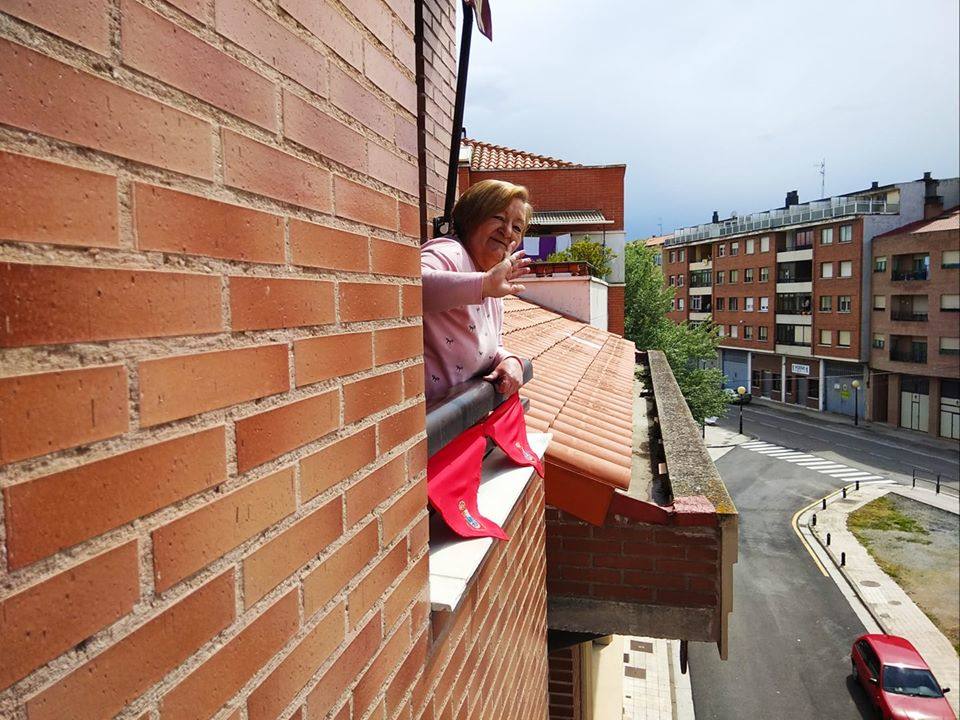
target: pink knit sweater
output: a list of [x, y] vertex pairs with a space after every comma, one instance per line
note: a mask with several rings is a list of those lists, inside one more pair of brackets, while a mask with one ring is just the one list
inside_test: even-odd
[[423, 320], [426, 400], [431, 400], [442, 396], [453, 386], [473, 377], [489, 373], [505, 358], [513, 355], [502, 347], [503, 304], [499, 298], [481, 298], [482, 277], [463, 245], [458, 240], [445, 237], [428, 241], [421, 248], [421, 264], [423, 288]]

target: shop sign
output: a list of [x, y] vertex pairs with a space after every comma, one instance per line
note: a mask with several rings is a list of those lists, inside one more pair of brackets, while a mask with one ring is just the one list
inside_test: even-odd
[[810, 366], [806, 364], [793, 363], [791, 366], [791, 372], [796, 373], [794, 374], [809, 375], [810, 373]]

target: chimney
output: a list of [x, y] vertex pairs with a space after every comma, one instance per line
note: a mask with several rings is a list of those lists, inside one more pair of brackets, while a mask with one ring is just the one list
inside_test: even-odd
[[718, 211], [714, 210], [712, 216], [712, 223], [718, 223], [719, 221], [719, 216]]
[[943, 198], [937, 194], [939, 182], [933, 178], [931, 172], [925, 172], [923, 176], [924, 188], [924, 219], [931, 219], [940, 215], [943, 210]]
[[797, 190], [792, 190], [787, 193], [785, 201], [785, 206], [788, 208], [795, 205], [799, 205], [799, 196]]
[[877, 181], [872, 181], [871, 185], [871, 189], [878, 189], [879, 187], [879, 182]]

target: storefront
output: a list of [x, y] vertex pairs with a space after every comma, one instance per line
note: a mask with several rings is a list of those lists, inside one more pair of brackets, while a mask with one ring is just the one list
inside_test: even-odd
[[824, 361], [824, 386], [825, 390], [824, 403], [824, 410], [853, 417], [855, 401], [859, 408], [858, 413], [861, 418], [865, 418], [866, 402], [869, 388], [861, 386], [859, 390], [853, 387], [853, 381], [864, 382], [864, 371], [862, 365], [855, 363], [848, 363], [832, 361]]

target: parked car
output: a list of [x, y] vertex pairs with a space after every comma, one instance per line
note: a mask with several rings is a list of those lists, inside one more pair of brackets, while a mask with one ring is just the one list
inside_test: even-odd
[[727, 397], [727, 402], [730, 404], [749, 404], [752, 398], [751, 394], [748, 392], [741, 396], [733, 389], [727, 387], [724, 391]]
[[944, 696], [950, 688], [941, 688], [923, 658], [910, 642], [902, 637], [880, 634], [864, 634], [853, 643], [851, 654], [852, 673], [862, 686], [873, 704], [877, 707], [883, 720], [955, 720], [956, 716]]

